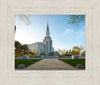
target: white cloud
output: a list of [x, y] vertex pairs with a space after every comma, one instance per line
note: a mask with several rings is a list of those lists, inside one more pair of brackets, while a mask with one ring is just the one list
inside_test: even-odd
[[62, 35], [62, 37], [68, 41], [67, 43], [69, 43], [71, 45], [83, 45], [84, 47], [85, 41], [85, 29], [83, 28], [78, 29], [80, 30], [76, 30], [69, 28], [70, 29], [66, 29]]

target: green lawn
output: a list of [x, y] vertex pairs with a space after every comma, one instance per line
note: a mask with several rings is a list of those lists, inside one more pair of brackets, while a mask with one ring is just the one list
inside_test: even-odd
[[58, 59], [60, 60], [71, 65], [76, 67], [77, 64], [80, 64], [84, 65], [85, 68], [85, 59]]
[[42, 59], [28, 59], [30, 60], [24, 59], [15, 59], [15, 67], [16, 69], [19, 64], [23, 64], [27, 67], [28, 66], [41, 60]]

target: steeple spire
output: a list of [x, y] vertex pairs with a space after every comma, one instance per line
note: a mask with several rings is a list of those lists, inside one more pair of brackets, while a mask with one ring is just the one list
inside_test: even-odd
[[46, 36], [50, 36], [49, 27], [48, 22], [47, 20], [47, 25]]
[[48, 24], [49, 24], [47, 20], [47, 30], [49, 30], [49, 28]]

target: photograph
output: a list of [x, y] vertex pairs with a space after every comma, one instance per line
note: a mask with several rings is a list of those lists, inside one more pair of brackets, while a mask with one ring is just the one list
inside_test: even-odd
[[15, 62], [14, 60], [15, 66], [15, 70], [85, 70], [86, 66], [85, 62], [86, 56], [86, 50], [85, 45], [86, 47], [85, 39], [86, 41], [85, 32], [85, 20], [86, 16], [84, 15], [44, 15], [23, 15], [19, 14], [21, 15], [15, 15], [14, 18], [14, 23], [15, 45]]

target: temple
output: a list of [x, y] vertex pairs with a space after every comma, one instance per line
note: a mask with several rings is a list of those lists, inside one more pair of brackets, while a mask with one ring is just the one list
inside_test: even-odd
[[33, 52], [35, 51], [33, 50], [37, 50], [37, 55], [42, 55], [40, 54], [46, 53], [44, 54], [50, 56], [55, 55], [54, 49], [52, 45], [52, 40], [50, 36], [50, 34], [49, 25], [47, 21], [47, 25], [46, 34], [43, 40], [43, 42], [39, 42], [33, 43], [29, 45], [28, 46], [30, 51]]

